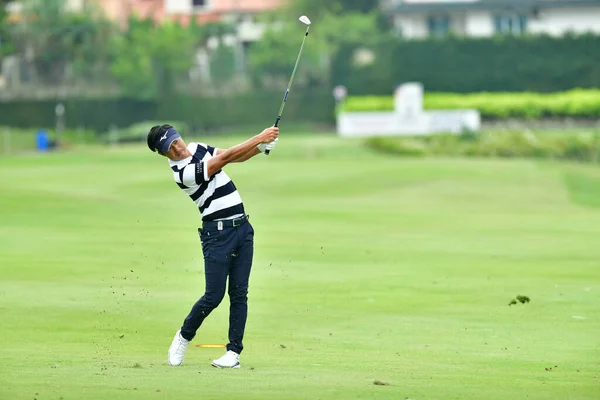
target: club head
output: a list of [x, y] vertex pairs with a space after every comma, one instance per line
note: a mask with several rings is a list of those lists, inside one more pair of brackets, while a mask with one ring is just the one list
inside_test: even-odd
[[300, 21], [305, 24], [307, 25], [311, 25], [311, 21], [310, 20], [307, 16], [304, 15], [300, 17], [299, 20]]

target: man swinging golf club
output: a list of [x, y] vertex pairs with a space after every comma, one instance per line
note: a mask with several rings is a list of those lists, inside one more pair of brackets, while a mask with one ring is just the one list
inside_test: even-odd
[[253, 257], [254, 230], [249, 221], [240, 196], [233, 182], [222, 169], [230, 163], [243, 162], [256, 155], [273, 149], [278, 139], [279, 127], [270, 127], [242, 143], [227, 149], [219, 149], [202, 143], [192, 142], [186, 145], [178, 132], [171, 125], [153, 126], [147, 135], [147, 143], [150, 150], [168, 158], [176, 184], [195, 202], [202, 216], [202, 228], [198, 229], [203, 251], [205, 268], [205, 293], [193, 306], [174, 338], [168, 352], [168, 363], [176, 367], [183, 362], [186, 349], [204, 320], [220, 303], [224, 297], [227, 279], [230, 302], [229, 329], [227, 351], [222, 357], [212, 362], [213, 366], [220, 368], [240, 368], [239, 358], [243, 348], [242, 342], [247, 318], [247, 298], [249, 278]]

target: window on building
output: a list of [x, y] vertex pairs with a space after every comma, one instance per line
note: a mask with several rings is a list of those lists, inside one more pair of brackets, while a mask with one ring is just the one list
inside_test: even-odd
[[203, 7], [207, 5], [208, 0], [192, 0], [192, 5], [195, 7]]
[[438, 37], [442, 37], [448, 35], [450, 31], [450, 18], [447, 16], [430, 16], [427, 20], [428, 32], [430, 36]]
[[527, 30], [527, 17], [522, 15], [495, 15], [494, 18], [495, 32], [498, 34], [509, 34], [518, 35], [525, 34]]

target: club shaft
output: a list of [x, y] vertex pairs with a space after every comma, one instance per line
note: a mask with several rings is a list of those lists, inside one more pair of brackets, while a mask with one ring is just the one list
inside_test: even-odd
[[[308, 25], [297, 57], [288, 85], [283, 98], [277, 118], [275, 122], [274, 126], [277, 127], [281, 119], [286, 102], [292, 85], [301, 56], [303, 49], [305, 41], [309, 33], [310, 25]], [[267, 155], [271, 152], [269, 150], [265, 150], [265, 154]]]
[[279, 112], [275, 126], [277, 126], [282, 116], [285, 105], [295, 76], [301, 55], [303, 50], [304, 44], [309, 32], [310, 26], [308, 26], [300, 48], [290, 79], [282, 102], [280, 108]]

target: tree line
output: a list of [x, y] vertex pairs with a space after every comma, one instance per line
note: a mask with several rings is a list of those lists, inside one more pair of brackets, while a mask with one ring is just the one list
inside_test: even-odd
[[540, 37], [501, 37], [474, 39], [451, 37], [444, 39], [405, 40], [396, 36], [375, 1], [351, 0], [297, 0], [280, 9], [261, 14], [256, 18], [267, 27], [261, 39], [246, 46], [232, 43], [226, 39], [236, 34], [236, 25], [224, 22], [182, 25], [167, 21], [157, 23], [150, 19], [130, 17], [124, 28], [109, 20], [89, 1], [81, 14], [65, 11], [64, 0], [22, 0], [23, 10], [19, 20], [8, 21], [4, 7], [0, 7], [0, 59], [15, 54], [22, 63], [23, 80], [39, 85], [45, 85], [113, 88], [119, 96], [143, 100], [154, 100], [175, 95], [228, 94], [260, 89], [283, 91], [291, 73], [305, 28], [297, 19], [302, 14], [310, 16], [313, 24], [294, 83], [295, 89], [330, 89], [339, 84], [347, 86], [351, 94], [390, 94], [396, 85], [406, 81], [421, 81], [427, 91], [475, 92], [480, 91], [553, 91], [579, 87], [600, 87], [600, 53], [596, 51], [600, 39], [596, 36], [556, 38]]
[[[239, 56], [240, 47], [226, 41], [227, 37], [236, 33], [236, 26], [225, 22], [214, 22], [200, 25], [194, 21], [187, 25], [181, 25], [167, 20], [157, 24], [154, 20], [131, 16], [124, 28], [107, 19], [93, 2], [85, 2], [83, 12], [74, 13], [65, 9], [65, 0], [22, 0], [23, 9], [18, 18], [9, 20], [5, 9], [6, 1], [0, 0], [0, 57], [17, 56], [21, 63], [21, 80], [43, 85], [70, 85], [115, 87], [121, 95], [141, 99], [154, 99], [158, 97], [191, 90], [202, 91], [202, 85], [223, 88], [233, 81], [246, 83], [245, 88], [281, 86], [280, 79], [289, 74], [295, 60], [294, 46], [301, 38], [301, 27], [294, 24], [301, 11], [319, 19], [318, 33], [312, 37], [297, 85], [319, 86], [328, 81], [326, 70], [329, 61], [325, 55], [333, 54], [339, 41], [346, 39], [347, 32], [339, 30], [345, 22], [353, 26], [352, 33], [356, 37], [379, 28], [374, 25], [373, 5], [365, 7], [365, 2], [346, 0], [299, 0], [284, 8], [260, 15], [258, 19], [267, 23], [267, 29], [263, 39], [252, 44]], [[210, 79], [200, 80], [196, 75], [202, 74], [202, 68], [210, 70]], [[202, 55], [208, 64], [203, 66], [197, 61]], [[198, 82], [197, 86], [189, 85], [191, 81]]]

